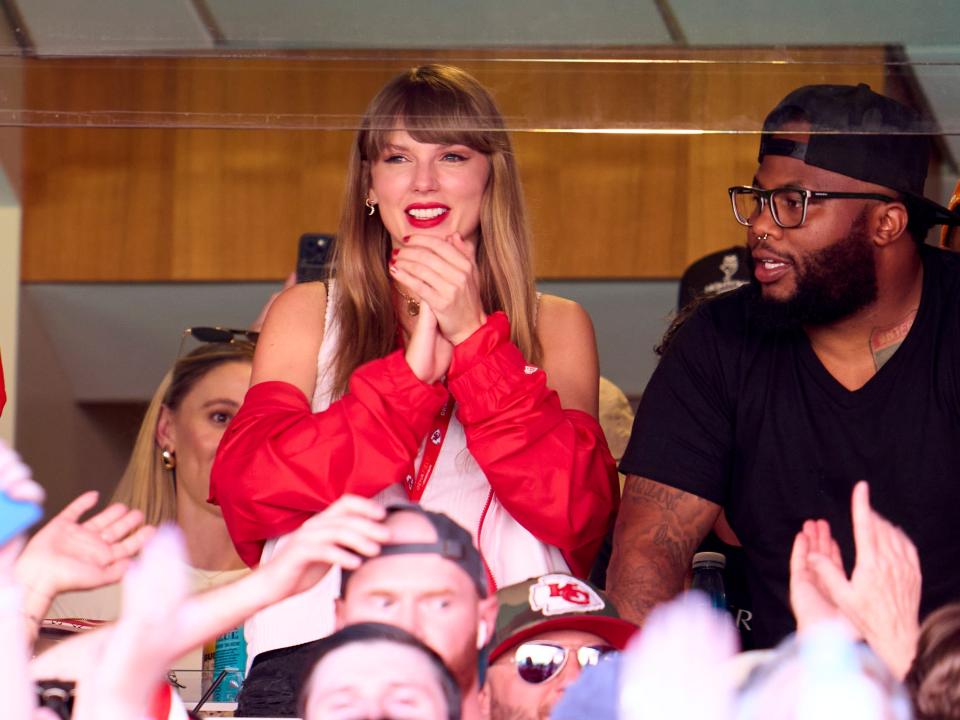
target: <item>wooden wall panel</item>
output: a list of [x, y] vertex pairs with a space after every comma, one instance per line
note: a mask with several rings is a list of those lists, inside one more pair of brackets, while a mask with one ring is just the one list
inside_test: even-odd
[[[349, 127], [382, 82], [411, 61], [270, 59], [127, 59], [88, 61], [28, 61], [24, 87], [32, 118], [49, 124], [24, 131], [24, 217], [23, 278], [28, 281], [179, 281], [280, 279], [292, 269], [297, 235], [305, 231], [335, 231], [351, 131], [331, 129]], [[700, 51], [718, 62], [697, 64], [608, 64], [459, 61], [492, 89], [515, 131], [514, 139], [529, 204], [539, 275], [546, 278], [654, 278], [678, 276], [689, 262], [715, 249], [743, 241], [744, 233], [731, 217], [725, 187], [749, 181], [755, 168], [756, 134], [677, 135], [541, 132], [558, 128], [655, 128], [755, 129], [768, 109], [791, 88], [813, 82], [870, 82], [876, 89], [884, 86], [883, 48], [849, 49], [838, 64], [837, 49], [793, 51], [793, 63], [782, 67], [760, 62], [770, 51]], [[672, 49], [660, 54], [666, 59], [683, 55]]]

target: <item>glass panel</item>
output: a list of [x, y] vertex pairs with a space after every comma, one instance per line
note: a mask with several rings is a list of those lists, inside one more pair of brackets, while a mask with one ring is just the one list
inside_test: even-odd
[[804, 84], [868, 82], [874, 89], [906, 98], [932, 115], [916, 131], [960, 136], [960, 62], [939, 60], [911, 63], [900, 50], [878, 46], [871, 48], [795, 49], [743, 48], [739, 50], [659, 48], [560, 50], [496, 50], [412, 52], [355, 51], [345, 54], [326, 51], [274, 52], [259, 55], [158, 57], [0, 58], [0, 82], [10, 90], [0, 98], [0, 124], [55, 127], [152, 127], [314, 130], [355, 130], [366, 103], [391, 76], [411, 66], [432, 61], [458, 65], [474, 75], [494, 93], [512, 131], [614, 134], [668, 134], [757, 133], [768, 110], [789, 90]]

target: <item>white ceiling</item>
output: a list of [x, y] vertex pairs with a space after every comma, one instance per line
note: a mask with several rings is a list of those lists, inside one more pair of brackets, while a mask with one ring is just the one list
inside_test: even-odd
[[690, 44], [697, 45], [780, 45], [885, 43], [929, 45], [957, 43], [960, 3], [954, 0], [802, 0], [668, 0]]
[[33, 48], [39, 55], [78, 55], [123, 53], [128, 52], [186, 51], [212, 48], [214, 43], [189, 0], [14, 0]]
[[671, 38], [652, 0], [599, 0], [590, 3], [577, 0], [405, 0], [355, 0], [351, 2], [318, 2], [310, 0], [284, 0], [269, 2], [226, 0], [207, 0], [207, 4], [229, 45], [238, 47], [357, 48], [383, 48], [540, 45], [645, 44], [670, 44]]
[[[960, 10], [957, 0], [717, 0], [424, 0], [353, 0], [349, 2], [320, 0], [46, 0], [5, 0], [20, 16], [38, 54], [92, 54], [207, 49], [217, 42], [235, 48], [385, 48], [529, 45], [581, 46], [669, 44], [672, 40], [661, 10], [673, 15], [683, 36], [690, 45], [775, 45], [889, 43], [908, 45], [957, 45], [957, 17]], [[217, 30], [211, 34], [204, 26], [208, 19]]]

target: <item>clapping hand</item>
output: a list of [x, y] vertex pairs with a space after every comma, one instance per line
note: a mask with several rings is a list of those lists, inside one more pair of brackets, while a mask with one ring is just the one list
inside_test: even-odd
[[796, 535], [790, 558], [790, 580], [789, 584], [790, 602], [800, 633], [821, 621], [841, 619], [842, 615], [832, 600], [821, 587], [817, 573], [814, 569], [811, 560], [812, 556], [822, 558], [836, 565], [842, 571], [843, 567], [839, 547], [833, 537], [828, 523], [824, 520], [806, 520], [801, 531]]
[[[854, 488], [851, 502], [854, 539], [856, 547], [856, 562], [851, 577], [847, 577], [832, 539], [807, 553], [805, 567], [821, 598], [843, 615], [898, 677], [904, 677], [914, 657], [919, 630], [919, 609], [921, 589], [921, 571], [916, 547], [905, 533], [874, 511], [870, 505], [868, 485], [860, 481]], [[791, 578], [791, 601], [795, 597]], [[824, 521], [817, 521], [825, 526], [828, 534], [829, 528]]]
[[436, 317], [440, 333], [454, 346], [464, 341], [484, 323], [486, 319], [480, 294], [479, 272], [476, 263], [476, 248], [474, 243], [465, 241], [460, 234], [455, 232], [442, 239], [426, 235], [413, 235], [408, 237], [391, 262], [390, 271], [394, 278], [427, 304]]
[[412, 371], [422, 381], [429, 384], [436, 382], [446, 374], [452, 360], [453, 347], [440, 333], [436, 316], [426, 302], [421, 302], [415, 325], [406, 349], [405, 358]]

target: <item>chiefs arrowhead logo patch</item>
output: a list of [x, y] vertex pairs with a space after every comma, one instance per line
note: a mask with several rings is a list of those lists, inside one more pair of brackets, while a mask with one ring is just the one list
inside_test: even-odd
[[537, 583], [531, 586], [529, 592], [529, 604], [532, 609], [546, 616], [591, 612], [604, 609], [605, 604], [601, 597], [587, 584], [571, 576], [563, 574], [552, 574], [539, 577]]

